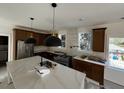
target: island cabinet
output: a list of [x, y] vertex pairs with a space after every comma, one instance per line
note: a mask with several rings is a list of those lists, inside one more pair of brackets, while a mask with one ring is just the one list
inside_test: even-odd
[[87, 77], [96, 81], [99, 82], [100, 85], [104, 85], [104, 66], [92, 63], [85, 61], [74, 59], [73, 58], [72, 64], [72, 68], [81, 72], [86, 73], [86, 75]]

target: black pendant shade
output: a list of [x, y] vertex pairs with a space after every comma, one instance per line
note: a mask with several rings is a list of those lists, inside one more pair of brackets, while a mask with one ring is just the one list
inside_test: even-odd
[[[58, 37], [54, 36], [50, 36], [46, 38], [44, 42], [46, 46], [53, 47], [57, 46], [61, 46], [61, 41]], [[53, 9], [53, 32], [55, 29], [54, 30], [55, 27], [55, 9], [57, 6], [57, 4], [56, 3], [52, 3], [51, 5]]]
[[31, 37], [25, 40], [26, 45], [27, 44], [36, 44], [36, 42], [35, 38]]
[[[30, 37], [25, 40], [24, 42], [27, 44], [36, 44], [36, 42], [35, 37], [34, 39], [32, 34], [34, 33], [31, 33]], [[32, 26], [34, 18], [32, 17], [30, 18], [31, 22], [31, 28], [32, 30]]]
[[52, 47], [53, 45], [53, 47], [56, 46], [61, 46], [61, 40], [58, 38], [54, 36], [50, 36], [46, 38], [44, 42], [46, 46]]

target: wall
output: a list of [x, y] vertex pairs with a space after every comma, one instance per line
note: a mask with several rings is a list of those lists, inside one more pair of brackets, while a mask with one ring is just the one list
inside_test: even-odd
[[70, 46], [79, 46], [78, 41], [78, 36], [79, 32], [91, 32], [92, 30], [92, 28], [90, 27], [86, 27], [88, 28], [77, 28], [73, 29], [75, 28], [71, 29], [67, 29], [58, 31], [58, 33], [66, 33], [66, 48], [56, 48], [58, 47], [51, 48], [51, 50], [56, 51], [60, 51], [65, 52], [70, 55], [75, 56], [80, 56], [84, 54], [90, 54], [95, 55], [100, 57], [105, 58], [105, 54], [103, 53], [93, 52], [92, 50], [88, 51], [82, 51], [77, 47], [70, 48]]
[[9, 40], [8, 41], [8, 61], [14, 60], [13, 59], [13, 35], [12, 30], [13, 26], [12, 23], [9, 22], [5, 20], [0, 18], [0, 35], [3, 36], [8, 36]]
[[[90, 27], [83, 27], [75, 29], [68, 29], [59, 31], [59, 32], [63, 33], [61, 32], [64, 31], [64, 34], [66, 31], [67, 37], [67, 48], [63, 49], [59, 48], [52, 48], [53, 51], [57, 50], [65, 52], [68, 54], [75, 56], [80, 56], [80, 55], [88, 53], [89, 54], [95, 55], [100, 57], [105, 58], [107, 59], [108, 57], [108, 41], [109, 37], [124, 37], [124, 21], [120, 21], [122, 22], [108, 24], [100, 25], [98, 25]], [[103, 53], [90, 51], [81, 51], [77, 49], [79, 48], [73, 48], [71, 50], [69, 46], [74, 45], [74, 46], [76, 45], [77, 47], [78, 43], [78, 34], [79, 32], [83, 32], [92, 31], [93, 28], [99, 28], [102, 27], [107, 27], [106, 31], [105, 35], [106, 33], [105, 42], [105, 52]], [[106, 67], [105, 70], [104, 78], [113, 82], [124, 86], [124, 71], [121, 71], [117, 69], [110, 67]]]

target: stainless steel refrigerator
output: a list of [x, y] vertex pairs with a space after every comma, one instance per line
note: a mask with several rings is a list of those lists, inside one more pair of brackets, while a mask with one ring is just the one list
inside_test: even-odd
[[34, 44], [27, 44], [23, 41], [18, 40], [17, 45], [17, 59], [21, 59], [33, 56], [34, 54]]

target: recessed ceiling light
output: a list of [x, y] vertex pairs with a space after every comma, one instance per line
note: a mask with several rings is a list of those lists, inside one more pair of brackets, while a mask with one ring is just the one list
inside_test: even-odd
[[119, 18], [122, 19], [124, 19], [124, 17]]

